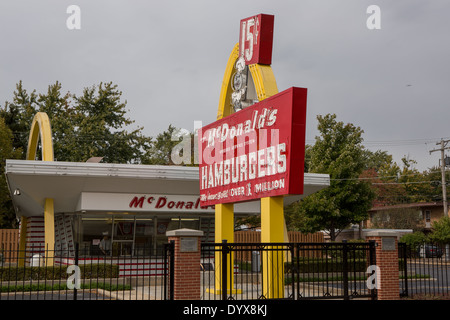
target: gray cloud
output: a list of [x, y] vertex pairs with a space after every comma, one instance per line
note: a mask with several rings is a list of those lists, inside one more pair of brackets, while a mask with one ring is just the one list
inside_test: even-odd
[[[80, 94], [82, 89], [105, 80], [117, 83], [128, 103], [131, 117], [152, 136], [166, 129], [169, 124], [192, 130], [194, 119], [206, 124], [215, 120], [221, 83], [229, 53], [238, 39], [240, 19], [259, 13], [275, 14], [275, 33], [272, 65], [280, 91], [293, 86], [307, 87], [309, 91], [307, 139], [311, 143], [316, 133], [316, 114], [336, 113], [339, 120], [352, 123], [364, 129], [366, 144], [371, 150], [381, 149], [393, 154], [396, 161], [408, 154], [417, 161], [421, 170], [438, 164], [438, 154], [428, 155], [440, 137], [450, 137], [448, 126], [450, 109], [447, 94], [450, 83], [450, 48], [448, 37], [450, 29], [447, 17], [450, 7], [449, 1], [400, 0], [394, 1], [367, 1], [357, 0], [339, 1], [235, 1], [181, 1], [20, 1], [4, 0], [0, 5], [0, 101], [10, 100], [16, 83], [22, 79], [27, 89], [41, 92], [58, 79], [66, 90]], [[81, 7], [81, 30], [67, 30], [66, 25], [66, 7], [75, 3]], [[367, 7], [375, 3], [381, 7], [381, 30], [366, 29]]]

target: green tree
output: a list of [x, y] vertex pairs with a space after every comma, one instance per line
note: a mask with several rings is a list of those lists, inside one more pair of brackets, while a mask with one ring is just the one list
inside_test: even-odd
[[74, 148], [76, 154], [72, 153], [70, 161], [85, 161], [92, 157], [103, 157], [103, 162], [114, 163], [142, 163], [142, 159], [146, 157], [145, 153], [151, 148], [151, 138], [145, 137], [142, 133], [142, 126], [129, 132], [125, 129], [134, 123], [134, 121], [126, 117], [126, 101], [121, 101], [122, 92], [117, 89], [117, 85], [110, 83], [101, 83], [97, 86], [85, 88], [81, 96], [74, 95], [74, 126], [76, 130], [75, 140], [77, 148]]
[[381, 176], [373, 169], [369, 169], [362, 172], [361, 178], [364, 179], [371, 184], [372, 189], [376, 195], [376, 196], [373, 202], [373, 206], [377, 206], [392, 205], [403, 202], [407, 197], [406, 191], [404, 185], [397, 182], [397, 176]]
[[11, 131], [7, 126], [4, 119], [0, 116], [0, 228], [15, 228], [16, 226], [15, 213], [7, 186], [5, 174], [5, 159], [16, 159], [20, 158], [22, 154], [22, 150], [14, 148], [13, 143], [13, 135]]
[[174, 148], [181, 141], [172, 139], [177, 133], [179, 129], [171, 125], [169, 125], [168, 129], [163, 132], [158, 134], [156, 137], [151, 150], [151, 155], [148, 161], [149, 164], [162, 165], [174, 165], [172, 158], [172, 152]]
[[[36, 112], [45, 112], [49, 117], [51, 123], [53, 147], [54, 149], [54, 158], [58, 161], [69, 161], [77, 151], [77, 146], [74, 137], [75, 130], [74, 117], [75, 112], [70, 93], [62, 94], [61, 91], [62, 85], [57, 81], [54, 85], [49, 85], [46, 93], [38, 94], [36, 101]], [[29, 119], [29, 126], [31, 124], [32, 119]], [[40, 151], [37, 156], [41, 156]]]
[[375, 152], [365, 149], [363, 153], [365, 165], [365, 169], [361, 175], [361, 178], [364, 179], [371, 184], [372, 189], [376, 195], [373, 205], [376, 206], [397, 204], [395, 203], [402, 202], [406, 197], [406, 191], [404, 185], [398, 183], [398, 177], [400, 174], [400, 167], [393, 161], [393, 157], [386, 152], [379, 150]]
[[432, 232], [429, 236], [430, 240], [437, 243], [446, 244], [450, 244], [450, 217], [446, 216], [432, 223]]
[[[389, 171], [393, 168], [394, 164], [392, 155], [390, 155], [385, 151], [378, 150], [374, 152], [364, 148], [363, 152], [365, 170], [373, 170], [378, 173], [382, 174], [387, 171]], [[392, 174], [392, 172], [389, 173]]]
[[427, 236], [422, 232], [418, 231], [416, 231], [416, 232], [403, 235], [400, 239], [400, 242], [405, 243], [410, 247], [410, 252], [414, 255], [417, 253], [420, 247], [421, 246], [429, 240]]
[[195, 141], [199, 138], [193, 133], [185, 129], [177, 128], [172, 125], [169, 125], [168, 129], [158, 134], [153, 142], [152, 147], [149, 151], [149, 156], [145, 163], [157, 165], [173, 165], [194, 166], [198, 166], [198, 160], [196, 157], [197, 150]]
[[21, 158], [25, 159], [31, 122], [37, 110], [37, 104], [36, 104], [38, 97], [35, 90], [29, 94], [23, 87], [22, 81], [16, 84], [16, 89], [13, 93], [13, 98], [11, 102], [6, 101], [4, 107], [0, 111], [0, 117], [4, 118], [6, 124], [13, 134], [13, 148], [22, 150], [22, 154]]
[[[424, 188], [420, 191], [423, 193], [423, 197], [427, 199], [427, 201], [443, 201], [442, 184], [442, 175], [441, 171], [439, 167], [433, 167], [423, 173], [422, 178], [424, 182], [429, 182], [426, 184], [424, 184]], [[450, 181], [450, 172], [446, 171], [446, 182]], [[450, 198], [450, 188], [447, 188], [447, 197]]]
[[407, 203], [423, 202], [438, 201], [442, 199], [440, 170], [437, 168], [432, 168], [427, 171], [419, 172], [415, 167], [416, 161], [406, 157], [401, 158], [401, 167], [393, 161], [391, 156], [384, 152], [378, 151], [374, 153], [367, 150], [366, 158], [367, 160], [367, 169], [363, 172], [363, 177], [372, 182], [372, 187], [376, 194], [375, 206], [386, 205], [391, 205]]
[[14, 146], [23, 150], [22, 158], [24, 158], [28, 142], [28, 137], [32, 119], [37, 112], [46, 112], [51, 122], [55, 159], [61, 161], [83, 162], [92, 157], [103, 157], [103, 162], [116, 163], [141, 163], [148, 160], [151, 147], [152, 139], [142, 134], [143, 128], [139, 127], [130, 131], [126, 129], [135, 122], [126, 116], [126, 102], [121, 100], [122, 92], [112, 83], [102, 83], [84, 89], [80, 97], [74, 94], [61, 92], [62, 85], [58, 82], [49, 86], [46, 93], [37, 94], [35, 90], [30, 94], [23, 88], [23, 84], [19, 81], [13, 94], [12, 102], [6, 102], [4, 108], [0, 113], [6, 120], [6, 124], [13, 132], [15, 138]]
[[[151, 157], [152, 139], [143, 135], [141, 127], [127, 132], [127, 127], [132, 125], [134, 121], [130, 120], [126, 115], [126, 103], [121, 100], [122, 93], [117, 89], [117, 85], [110, 83], [104, 83], [84, 89], [82, 95], [77, 96], [68, 92], [63, 94], [61, 84], [57, 82], [48, 86], [48, 91], [37, 95], [35, 89], [29, 94], [20, 81], [16, 86], [11, 102], [5, 102], [4, 107], [0, 108], [1, 126], [1, 150], [0, 159], [1, 163], [0, 190], [0, 225], [12, 225], [14, 221], [14, 214], [3, 170], [5, 159], [12, 159], [16, 158], [25, 159], [30, 129], [33, 118], [37, 112], [46, 112], [51, 122], [55, 160], [62, 161], [83, 162], [92, 157], [103, 157], [103, 162], [118, 163], [141, 163], [148, 162]], [[40, 158], [40, 151], [36, 153]]]
[[310, 151], [311, 159], [309, 166], [309, 172], [330, 174], [330, 186], [303, 199], [300, 203], [286, 210], [287, 221], [297, 221], [293, 227], [304, 232], [315, 232], [321, 230], [328, 231], [333, 242], [339, 232], [353, 223], [358, 223], [366, 219], [375, 195], [368, 182], [358, 179], [365, 168], [365, 163], [362, 130], [352, 124], [345, 124], [336, 120], [336, 115], [329, 114], [325, 116], [318, 116], [318, 129], [320, 133]]
[[398, 179], [398, 182], [403, 184], [407, 195], [407, 198], [405, 202], [409, 203], [414, 202], [422, 202], [427, 200], [424, 190], [430, 186], [428, 182], [425, 182], [423, 174], [418, 171], [415, 167], [417, 162], [407, 157], [403, 157], [402, 160], [403, 166]]

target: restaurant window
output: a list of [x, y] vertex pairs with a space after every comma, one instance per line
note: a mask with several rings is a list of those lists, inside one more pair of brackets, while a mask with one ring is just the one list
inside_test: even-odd
[[[78, 220], [75, 224], [76, 241], [80, 244], [80, 255], [87, 256], [109, 255], [110, 256], [128, 256], [132, 257], [141, 256], [152, 256], [162, 254], [162, 250], [167, 242], [166, 232], [172, 230], [183, 228], [200, 230], [200, 218], [166, 217], [142, 216], [116, 215], [109, 215], [101, 217], [87, 217], [79, 215]], [[110, 245], [110, 250], [106, 253], [101, 249], [100, 244], [106, 235]]]
[[112, 244], [112, 256], [133, 256], [134, 243], [135, 219], [127, 217], [124, 218], [120, 217], [114, 217], [113, 222], [113, 234], [111, 238]]
[[153, 255], [154, 249], [154, 219], [148, 218], [136, 218], [135, 238], [134, 255], [138, 256], [149, 255]]
[[101, 255], [103, 254], [99, 246], [104, 236], [111, 237], [112, 227], [112, 218], [102, 217], [97, 218], [83, 218], [79, 221], [77, 231], [77, 238], [80, 244], [80, 255], [90, 256]]
[[180, 221], [180, 228], [184, 228], [198, 230], [200, 229], [199, 224], [199, 219], [181, 218]]

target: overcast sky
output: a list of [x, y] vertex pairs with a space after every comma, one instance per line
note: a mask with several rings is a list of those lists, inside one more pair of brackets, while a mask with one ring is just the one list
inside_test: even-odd
[[[64, 91], [81, 94], [82, 88], [110, 81], [118, 85], [127, 103], [130, 118], [145, 129], [144, 134], [154, 136], [168, 128], [169, 124], [192, 131], [195, 121], [202, 121], [205, 125], [215, 121], [222, 79], [229, 54], [239, 39], [239, 23], [241, 19], [261, 13], [273, 14], [275, 19], [272, 67], [280, 91], [295, 86], [308, 88], [307, 143], [312, 143], [317, 132], [316, 116], [334, 112], [340, 120], [363, 128], [365, 144], [371, 150], [387, 150], [397, 163], [405, 154], [418, 162], [417, 169], [424, 170], [439, 163], [440, 152], [429, 153], [441, 138], [450, 139], [450, 24], [449, 20], [450, 0], [409, 0], [381, 1], [347, 0], [343, 1], [327, 0], [296, 1], [231, 0], [113, 1], [47, 0], [31, 1], [1, 0], [0, 7], [0, 106], [11, 99], [16, 83], [21, 80], [28, 91], [45, 92], [50, 84], [61, 81]], [[78, 5], [81, 11], [80, 29], [70, 30], [65, 23], [70, 15], [66, 12], [69, 5]], [[371, 5], [379, 5], [381, 29], [369, 29], [366, 22], [371, 16], [366, 10]]]

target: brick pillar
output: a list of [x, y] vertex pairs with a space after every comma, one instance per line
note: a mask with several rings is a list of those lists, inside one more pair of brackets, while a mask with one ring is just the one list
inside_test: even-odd
[[187, 229], [179, 229], [166, 232], [169, 241], [175, 241], [174, 264], [174, 300], [200, 300], [201, 296], [201, 286], [200, 271], [201, 253], [200, 248], [201, 238], [203, 235], [203, 231]]
[[376, 244], [376, 265], [379, 267], [377, 281], [378, 283], [377, 288], [377, 296], [378, 300], [394, 300], [399, 299], [400, 288], [399, 285], [399, 275], [398, 248], [397, 233], [389, 230], [381, 230], [371, 231], [366, 234], [366, 240], [374, 240]]

